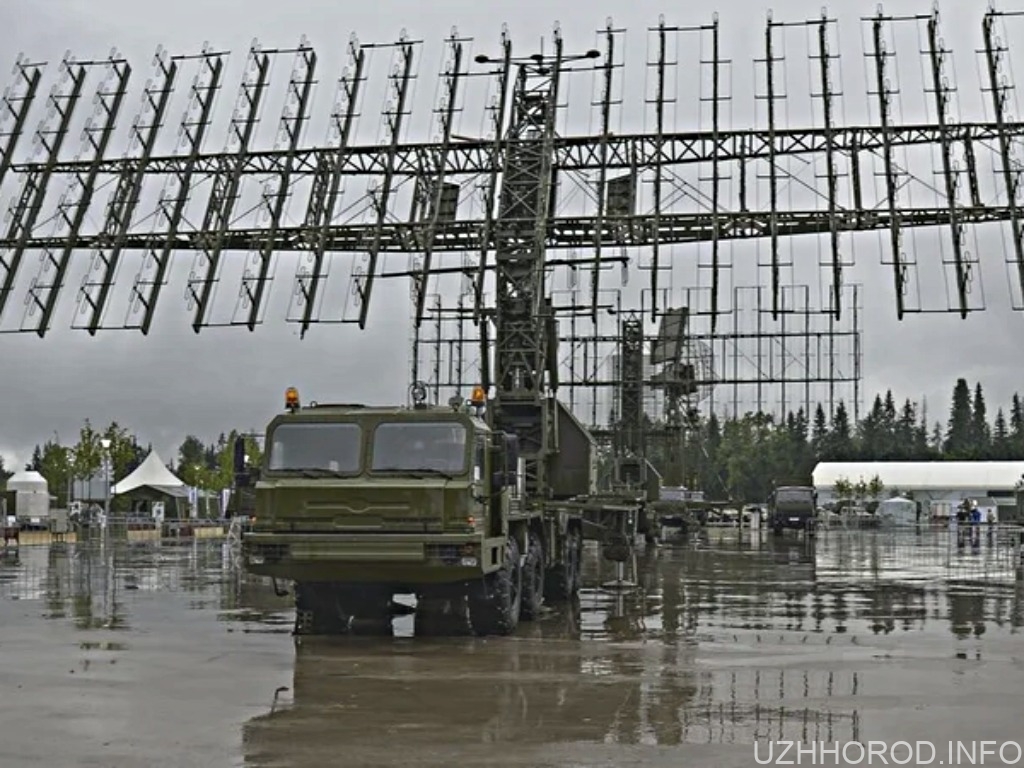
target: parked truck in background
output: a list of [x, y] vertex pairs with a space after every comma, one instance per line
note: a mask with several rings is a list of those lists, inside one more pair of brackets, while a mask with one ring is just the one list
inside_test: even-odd
[[768, 512], [768, 523], [774, 533], [780, 534], [787, 529], [804, 531], [813, 536], [816, 527], [817, 493], [812, 486], [782, 485], [774, 488], [769, 499]]
[[511, 633], [520, 621], [536, 618], [543, 602], [571, 599], [578, 591], [583, 530], [581, 499], [596, 485], [594, 441], [563, 405], [553, 401], [562, 446], [548, 465], [548, 499], [526, 499], [517, 438], [490, 425], [482, 388], [467, 402], [454, 398], [448, 406], [370, 407], [359, 405], [301, 404], [295, 388], [286, 392], [286, 411], [272, 419], [266, 430], [263, 466], [254, 480], [255, 519], [242, 538], [243, 563], [250, 572], [294, 582], [297, 634], [389, 633], [395, 594], [416, 594], [416, 626], [440, 627], [446, 633], [464, 628], [480, 635]]

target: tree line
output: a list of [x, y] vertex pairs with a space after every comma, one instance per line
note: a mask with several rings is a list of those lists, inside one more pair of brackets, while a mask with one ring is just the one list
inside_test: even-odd
[[[77, 441], [69, 445], [62, 444], [58, 438], [35, 446], [25, 469], [39, 472], [47, 481], [50, 494], [56, 497], [57, 507], [65, 506], [74, 483], [102, 477], [105, 453], [101, 440], [111, 440], [108, 451], [112, 483], [126, 477], [139, 466], [153, 450], [151, 444], [142, 445], [134, 433], [115, 422], [102, 429], [96, 429], [87, 418], [80, 429]], [[167, 468], [187, 485], [210, 491], [218, 491], [231, 486], [233, 478], [234, 442], [241, 432], [233, 430], [208, 444], [193, 435], [188, 435], [177, 449], [176, 461], [167, 463]], [[245, 434], [246, 453], [251, 462], [258, 463], [261, 458], [261, 449], [254, 435]], [[14, 473], [6, 468], [0, 456], [0, 486]]]
[[[1014, 393], [1006, 412], [1000, 407], [991, 423], [981, 383], [971, 388], [962, 377], [955, 382], [945, 425], [937, 420], [929, 424], [926, 406], [907, 399], [898, 406], [891, 391], [875, 396], [871, 408], [859, 422], [852, 419], [844, 402], [840, 401], [831, 415], [819, 403], [810, 417], [801, 409], [782, 418], [763, 412], [751, 412], [737, 418], [704, 417], [692, 409], [679, 442], [673, 448], [664, 441], [649, 441], [648, 457], [670, 485], [673, 481], [704, 492], [709, 499], [756, 503], [765, 501], [774, 483], [811, 484], [814, 465], [822, 461], [1024, 460], [1024, 398]], [[26, 468], [42, 473], [60, 504], [66, 501], [70, 482], [96, 476], [103, 462], [102, 438], [109, 438], [113, 478], [117, 481], [133, 471], [151, 451], [151, 446], [142, 447], [135, 435], [115, 422], [98, 431], [86, 419], [75, 444], [67, 447], [54, 440], [36, 446]], [[233, 430], [208, 443], [193, 435], [185, 436], [169, 469], [188, 485], [216, 492], [232, 484], [234, 443], [240, 432]], [[259, 464], [262, 452], [253, 434], [245, 433], [246, 451], [251, 463]], [[0, 461], [0, 483], [10, 474]], [[648, 423], [653, 430], [663, 425]]]
[[976, 383], [972, 391], [966, 379], [960, 378], [955, 383], [946, 421], [929, 423], [926, 406], [908, 399], [898, 406], [891, 391], [876, 395], [868, 412], [858, 423], [852, 419], [844, 402], [840, 401], [831, 415], [818, 403], [811, 418], [801, 409], [782, 418], [759, 412], [722, 420], [714, 414], [705, 417], [693, 412], [676, 459], [663, 447], [656, 447], [649, 455], [656, 468], [666, 477], [673, 471], [672, 461], [682, 463], [682, 484], [704, 491], [708, 499], [755, 503], [765, 501], [774, 483], [811, 484], [814, 466], [821, 461], [947, 461], [1024, 460], [1024, 398], [1014, 393], [1007, 413], [1000, 407], [990, 424], [982, 384]]

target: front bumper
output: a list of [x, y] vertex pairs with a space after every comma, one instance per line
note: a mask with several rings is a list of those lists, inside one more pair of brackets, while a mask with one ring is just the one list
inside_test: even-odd
[[780, 513], [770, 522], [774, 527], [799, 530], [813, 529], [816, 525], [816, 518], [811, 515], [804, 515]]
[[466, 534], [318, 534], [249, 532], [243, 535], [242, 555], [245, 568], [251, 573], [298, 581], [341, 581], [404, 584], [433, 584], [458, 582], [476, 578], [497, 568], [502, 558], [492, 558], [492, 549], [497, 551], [504, 544], [502, 539], [489, 540], [480, 535]]

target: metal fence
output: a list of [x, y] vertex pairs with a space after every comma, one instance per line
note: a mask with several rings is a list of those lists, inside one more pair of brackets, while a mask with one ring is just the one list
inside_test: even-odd
[[159, 538], [187, 538], [195, 535], [197, 530], [212, 528], [226, 528], [227, 522], [219, 520], [202, 518], [158, 521], [148, 516], [112, 516], [107, 518], [104, 525], [94, 519], [79, 519], [72, 522], [71, 529], [80, 540], [91, 540], [105, 536], [114, 539], [129, 539], [129, 532], [142, 531], [159, 531]]
[[859, 578], [889, 580], [935, 580], [977, 582], [1010, 582], [1024, 579], [1024, 527], [1017, 524], [983, 523], [963, 526], [942, 522], [861, 528], [854, 526], [822, 526], [818, 532], [815, 550], [817, 578]]

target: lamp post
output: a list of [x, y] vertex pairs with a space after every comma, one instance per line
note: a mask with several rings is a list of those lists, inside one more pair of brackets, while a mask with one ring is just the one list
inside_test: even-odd
[[111, 440], [107, 438], [102, 438], [100, 442], [103, 450], [104, 504], [104, 516], [105, 520], [109, 518], [110, 494], [110, 461], [109, 450], [111, 446]]

